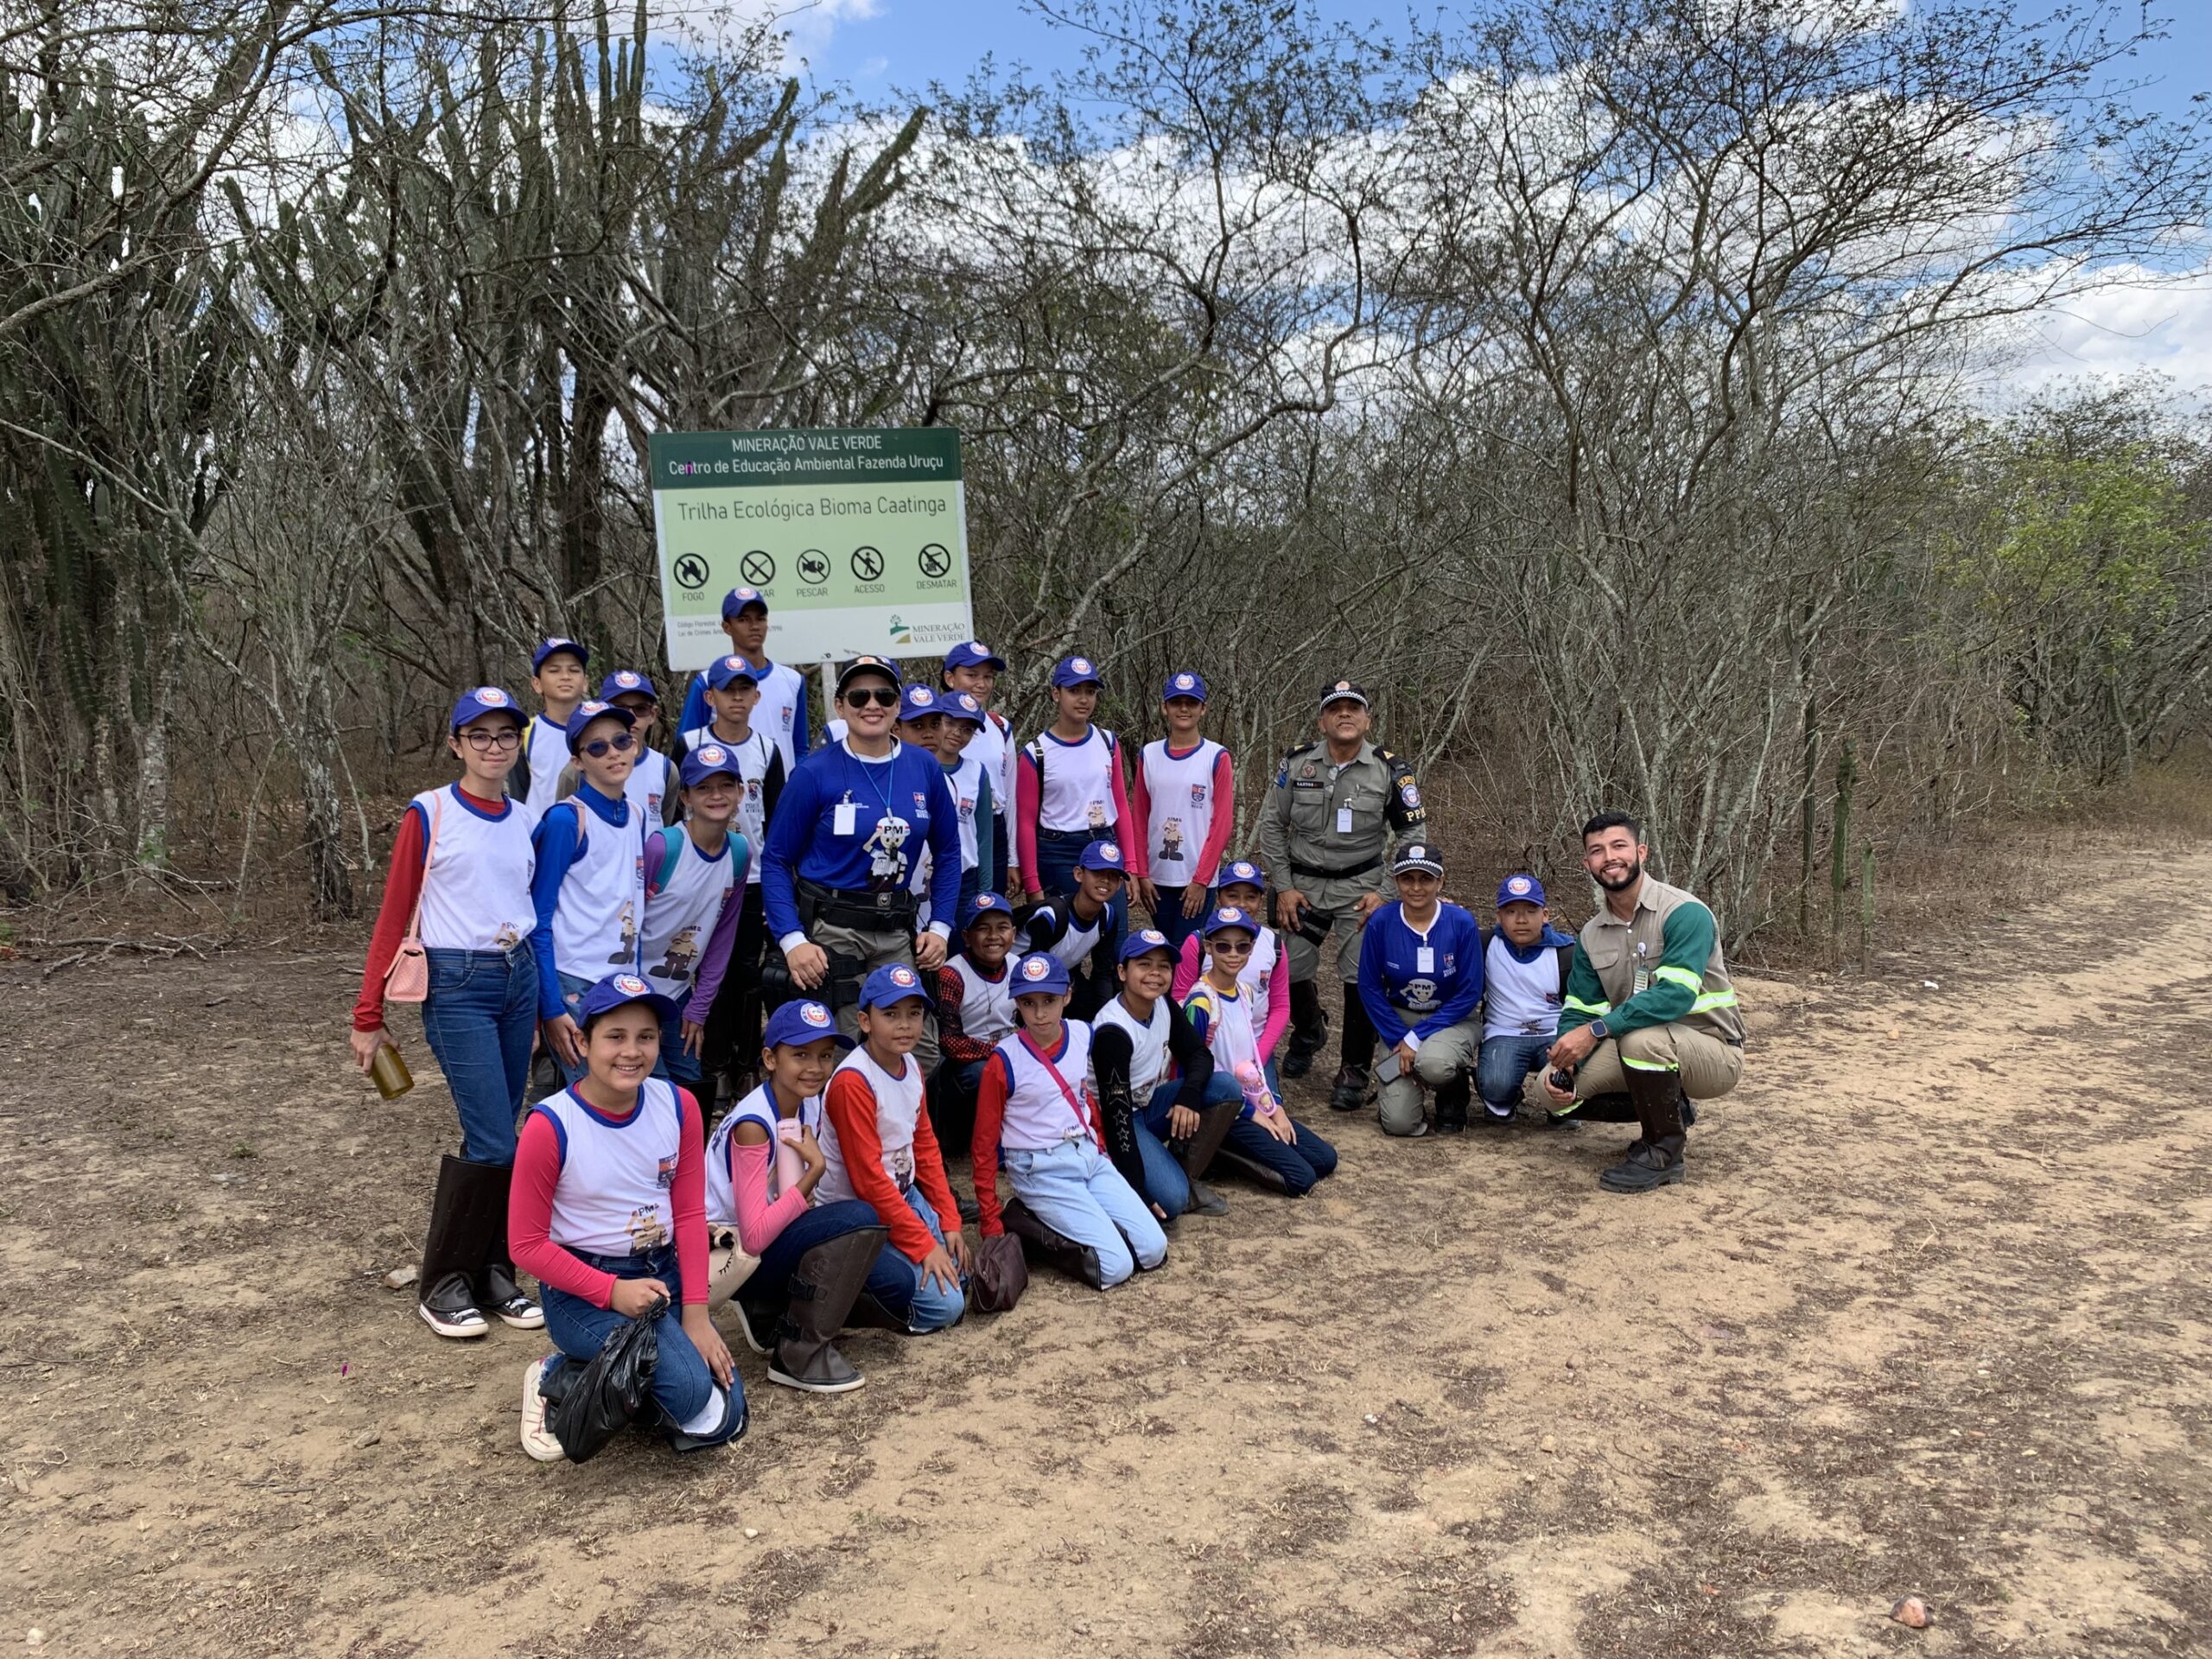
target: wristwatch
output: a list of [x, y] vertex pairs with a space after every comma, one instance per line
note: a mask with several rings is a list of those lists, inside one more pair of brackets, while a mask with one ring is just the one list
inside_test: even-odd
[[1602, 1042], [1611, 1036], [1611, 1031], [1605, 1020], [1602, 1017], [1590, 1020], [1585, 1028], [1590, 1033], [1594, 1042]]

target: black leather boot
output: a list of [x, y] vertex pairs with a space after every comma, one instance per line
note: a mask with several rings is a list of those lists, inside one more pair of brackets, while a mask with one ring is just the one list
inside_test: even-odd
[[1228, 1200], [1201, 1179], [1214, 1161], [1239, 1114], [1242, 1103], [1232, 1098], [1202, 1109], [1198, 1128], [1188, 1141], [1171, 1144], [1170, 1150], [1177, 1154], [1189, 1179], [1191, 1192], [1190, 1212], [1206, 1216], [1218, 1216], [1228, 1212]]
[[1096, 1249], [1074, 1243], [1048, 1225], [1019, 1198], [1011, 1199], [1002, 1207], [1001, 1218], [1005, 1230], [1023, 1239], [1025, 1255], [1039, 1257], [1062, 1272], [1094, 1289], [1103, 1289], [1103, 1270]]
[[816, 1247], [802, 1256], [788, 1284], [789, 1300], [779, 1330], [768, 1371], [770, 1381], [801, 1390], [819, 1393], [842, 1393], [861, 1388], [866, 1380], [833, 1346], [888, 1234], [883, 1227], [864, 1227]]
[[418, 1313], [439, 1335], [453, 1338], [475, 1338], [489, 1334], [489, 1324], [478, 1304], [474, 1281], [503, 1230], [510, 1171], [505, 1166], [478, 1163], [448, 1154], [442, 1159], [418, 1278]]
[[1290, 988], [1292, 1017], [1290, 1031], [1279, 1071], [1284, 1078], [1299, 1078], [1309, 1073], [1313, 1059], [1325, 1043], [1329, 1022], [1321, 1001], [1318, 981], [1294, 982]]
[[1435, 1129], [1438, 1134], [1462, 1134], [1467, 1129], [1471, 1084], [1462, 1072], [1437, 1089], [1435, 1096]]

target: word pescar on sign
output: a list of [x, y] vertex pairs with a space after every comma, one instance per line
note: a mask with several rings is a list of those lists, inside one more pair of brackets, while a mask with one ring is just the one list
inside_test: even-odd
[[973, 635], [958, 433], [947, 428], [874, 430], [816, 429], [651, 435], [649, 457], [670, 666], [699, 670], [728, 650], [720, 613], [724, 595], [741, 586], [758, 589], [770, 607], [769, 655], [790, 662], [816, 662], [871, 653], [893, 657], [933, 656]]

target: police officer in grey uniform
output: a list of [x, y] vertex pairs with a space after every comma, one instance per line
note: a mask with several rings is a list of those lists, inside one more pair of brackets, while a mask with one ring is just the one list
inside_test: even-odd
[[1337, 976], [1345, 988], [1340, 1066], [1329, 1103], [1338, 1110], [1357, 1110], [1367, 1101], [1376, 1034], [1356, 990], [1363, 924], [1384, 900], [1386, 855], [1392, 836], [1421, 833], [1426, 816], [1410, 764], [1368, 740], [1371, 721], [1369, 696], [1358, 684], [1339, 678], [1321, 689], [1318, 740], [1288, 753], [1279, 768], [1259, 820], [1261, 861], [1277, 874], [1276, 918], [1287, 947], [1293, 1027], [1281, 1069], [1286, 1077], [1304, 1076], [1325, 1039], [1327, 1026], [1318, 980], [1325, 950], [1333, 949]]

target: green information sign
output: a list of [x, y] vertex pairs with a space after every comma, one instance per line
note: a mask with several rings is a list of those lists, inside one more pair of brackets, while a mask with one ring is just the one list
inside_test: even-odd
[[734, 588], [757, 588], [770, 607], [769, 655], [791, 663], [818, 662], [870, 652], [895, 658], [934, 656], [973, 635], [958, 433], [947, 428], [882, 430], [810, 429], [652, 435], [649, 457], [670, 664], [678, 670], [703, 668], [728, 648], [721, 627], [722, 599]]

